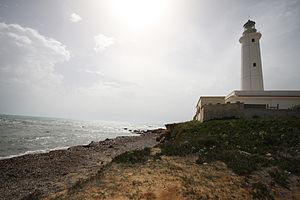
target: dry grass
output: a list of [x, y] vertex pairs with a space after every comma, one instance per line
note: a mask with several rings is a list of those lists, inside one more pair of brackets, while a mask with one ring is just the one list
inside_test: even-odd
[[164, 156], [159, 160], [150, 160], [144, 164], [131, 165], [114, 163], [99, 175], [91, 180], [84, 183], [75, 190], [67, 190], [60, 194], [57, 194], [55, 199], [114, 199], [118, 200], [125, 199], [155, 199], [159, 200], [168, 199], [176, 200], [187, 199], [205, 199], [209, 198], [230, 199], [251, 199], [249, 191], [242, 187], [243, 178], [236, 176], [232, 176], [232, 172], [226, 168], [224, 164], [218, 162], [213, 165], [199, 166], [195, 161], [197, 157], [170, 157]]

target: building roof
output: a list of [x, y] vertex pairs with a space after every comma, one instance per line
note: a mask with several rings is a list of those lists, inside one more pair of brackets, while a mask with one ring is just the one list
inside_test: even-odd
[[300, 97], [300, 90], [279, 90], [261, 91], [246, 91], [238, 90], [232, 92], [225, 97], [225, 99], [227, 99], [233, 96], [242, 97]]
[[242, 26], [245, 28], [252, 28], [255, 24], [255, 22], [250, 20], [250, 19]]
[[200, 96], [199, 100], [197, 102], [196, 106], [198, 106], [200, 102], [201, 99], [208, 98], [223, 98], [225, 101], [225, 96]]

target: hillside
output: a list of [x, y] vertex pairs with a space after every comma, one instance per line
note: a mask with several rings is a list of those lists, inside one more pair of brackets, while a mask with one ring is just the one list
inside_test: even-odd
[[114, 158], [112, 162], [101, 170], [94, 176], [87, 179], [78, 181], [76, 185], [52, 196], [47, 199], [300, 199], [300, 119], [287, 119], [265, 120], [259, 119], [241, 120], [217, 120], [201, 123], [194, 121], [171, 125], [166, 133], [158, 138], [162, 142], [154, 148], [146, 148], [142, 150], [129, 151]]

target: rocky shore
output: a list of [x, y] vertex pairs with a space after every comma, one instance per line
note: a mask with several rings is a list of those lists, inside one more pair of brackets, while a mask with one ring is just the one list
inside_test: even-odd
[[53, 193], [57, 193], [70, 187], [80, 179], [86, 179], [94, 175], [104, 166], [109, 163], [116, 156], [130, 150], [142, 149], [146, 147], [152, 147], [159, 143], [155, 140], [166, 131], [163, 129], [159, 129], [155, 130], [142, 132], [140, 136], [124, 136], [113, 139], [108, 139], [98, 142], [91, 142], [89, 145], [77, 146], [72, 147], [65, 150], [57, 150], [41, 154], [31, 154], [4, 160], [0, 160], [0, 200], [15, 199], [40, 199], [48, 196]]
[[87, 179], [78, 182], [71, 187], [58, 193], [49, 196], [44, 200], [74, 200], [85, 199], [122, 200], [126, 199], [139, 200], [164, 200], [168, 199], [177, 200], [205, 199], [244, 200], [258, 199], [265, 200], [293, 200], [300, 199], [300, 131], [300, 119], [235, 119], [230, 120], [214, 120], [203, 123], [196, 121], [191, 121], [178, 124], [172, 124], [166, 125], [167, 131], [156, 139], [161, 142], [154, 147], [141, 150], [128, 151], [115, 157], [110, 163], [104, 167], [96, 174]]

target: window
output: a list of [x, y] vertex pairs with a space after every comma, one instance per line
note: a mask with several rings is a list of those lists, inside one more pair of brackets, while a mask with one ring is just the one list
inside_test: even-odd
[[252, 39], [252, 42], [255, 42], [255, 39]]
[[256, 63], [253, 63], [253, 67], [256, 67]]

